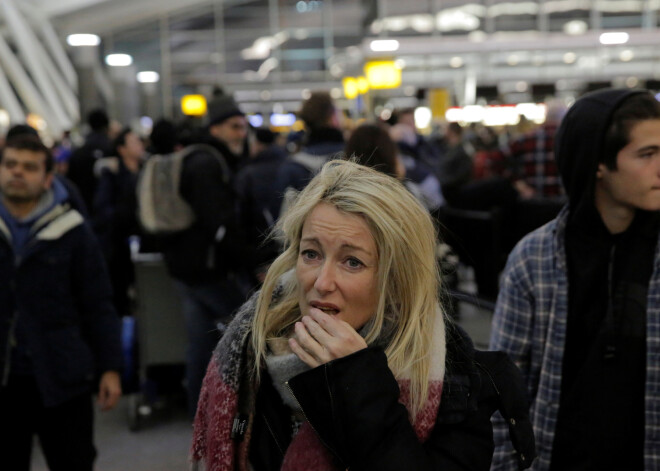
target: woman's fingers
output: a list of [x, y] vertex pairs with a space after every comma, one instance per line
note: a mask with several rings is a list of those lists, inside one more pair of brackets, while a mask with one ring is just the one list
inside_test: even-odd
[[321, 364], [313, 357], [302, 347], [300, 345], [296, 339], [290, 338], [288, 342], [290, 347], [295, 354], [299, 357], [299, 359], [309, 366], [315, 368]]

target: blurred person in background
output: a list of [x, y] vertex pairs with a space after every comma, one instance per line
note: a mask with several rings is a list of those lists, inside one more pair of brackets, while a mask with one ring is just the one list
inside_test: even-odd
[[234, 185], [235, 171], [241, 163], [248, 127], [247, 119], [231, 96], [221, 95], [209, 108], [209, 129], [203, 141], [207, 145], [197, 147], [186, 156], [181, 167], [179, 193], [192, 209], [194, 220], [188, 228], [163, 237], [161, 243], [166, 266], [181, 296], [188, 339], [186, 358], [186, 381], [189, 413], [194, 415], [203, 378], [213, 349], [234, 312], [244, 300], [249, 287], [242, 277], [246, 267], [252, 266], [251, 254], [247, 249], [238, 211], [238, 203]]
[[274, 178], [288, 154], [284, 148], [277, 144], [278, 135], [267, 128], [258, 128], [253, 131], [250, 140], [250, 158], [236, 176], [235, 185], [239, 202], [239, 212], [244, 229], [248, 244], [255, 253], [254, 266], [249, 268], [251, 275], [255, 278], [254, 282], [259, 283], [263, 281], [268, 266], [275, 259], [279, 252], [279, 244], [275, 241], [266, 237], [276, 222], [274, 214], [279, 210], [273, 207], [273, 203], [279, 201]]
[[129, 128], [124, 128], [114, 140], [115, 156], [101, 159], [97, 162], [108, 161], [100, 171], [99, 182], [94, 201], [94, 228], [103, 249], [113, 287], [115, 307], [121, 316], [132, 315], [129, 290], [134, 284], [135, 276], [129, 245], [129, 237], [139, 235], [141, 231], [137, 219], [137, 203], [136, 190], [138, 174], [145, 155], [145, 149], [141, 137]]
[[564, 192], [554, 156], [554, 141], [556, 132], [561, 121], [566, 112], [566, 106], [559, 101], [555, 100], [547, 104], [546, 118], [544, 124], [514, 140], [508, 145], [507, 153], [511, 168], [511, 176], [518, 191], [523, 198], [554, 198], [563, 196]]
[[[278, 204], [285, 203], [284, 198], [287, 189], [301, 190], [321, 168], [327, 161], [339, 157], [344, 148], [344, 138], [342, 128], [342, 115], [328, 91], [315, 91], [309, 98], [303, 102], [299, 115], [305, 124], [305, 132], [302, 138], [301, 147], [297, 152], [293, 153], [279, 169], [277, 176], [276, 189], [281, 199]], [[275, 218], [279, 216], [280, 208], [276, 208]]]
[[110, 121], [106, 111], [102, 109], [95, 109], [88, 114], [87, 121], [90, 131], [85, 138], [84, 144], [73, 151], [69, 160], [67, 176], [77, 187], [81, 194], [86, 207], [89, 211], [93, 213], [93, 202], [98, 184], [94, 169], [96, 163], [100, 158], [111, 156], [114, 150], [112, 140], [109, 133]]
[[98, 402], [102, 410], [114, 408], [121, 394], [120, 371], [121, 366], [120, 323], [112, 304], [112, 290], [98, 242], [81, 214], [70, 207], [65, 187], [56, 183], [53, 172], [54, 162], [49, 150], [36, 136], [20, 135], [8, 141], [0, 157], [0, 307], [0, 366], [2, 370], [0, 389], [0, 431], [3, 468], [14, 471], [29, 471], [34, 435], [38, 437], [49, 468], [54, 471], [92, 471], [96, 453], [93, 437], [93, 413], [92, 394], [96, 383], [98, 387]]

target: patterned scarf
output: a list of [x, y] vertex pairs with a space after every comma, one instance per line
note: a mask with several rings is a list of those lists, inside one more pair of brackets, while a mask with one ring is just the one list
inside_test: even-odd
[[[249, 470], [248, 457], [250, 434], [249, 424], [241, 442], [232, 440], [232, 432], [240, 422], [236, 420], [239, 412], [239, 392], [245, 394], [240, 386], [245, 386], [248, 373], [250, 369], [245, 354], [252, 321], [255, 314], [258, 292], [242, 306], [220, 341], [210, 361], [200, 396], [194, 427], [191, 455], [192, 471], [220, 471]], [[429, 438], [435, 424], [442, 392], [442, 382], [445, 370], [445, 331], [442, 313], [438, 310], [433, 334], [432, 357], [428, 397], [422, 409], [417, 415], [413, 425], [418, 438], [423, 443]], [[281, 467], [282, 471], [301, 471], [311, 469], [333, 471], [341, 470], [331, 453], [324, 447], [309, 423], [303, 423], [287, 450]], [[410, 379], [405, 376], [398, 379], [400, 391], [399, 403], [410, 405]]]

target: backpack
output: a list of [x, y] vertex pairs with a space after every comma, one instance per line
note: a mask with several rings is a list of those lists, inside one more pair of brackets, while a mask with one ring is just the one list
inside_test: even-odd
[[197, 152], [204, 152], [213, 155], [222, 166], [223, 184], [229, 184], [229, 169], [224, 158], [215, 148], [205, 144], [194, 144], [172, 154], [162, 155], [154, 155], [147, 160], [141, 172], [137, 185], [138, 219], [145, 232], [154, 235], [167, 235], [183, 231], [191, 227], [195, 220], [195, 214], [188, 202], [184, 200], [179, 191], [184, 160], [188, 156]]

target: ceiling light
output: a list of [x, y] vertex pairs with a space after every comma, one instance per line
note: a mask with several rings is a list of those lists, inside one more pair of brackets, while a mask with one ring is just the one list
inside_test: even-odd
[[507, 58], [507, 64], [511, 66], [516, 66], [519, 62], [519, 58], [517, 55], [513, 54]]
[[130, 55], [126, 54], [110, 54], [105, 57], [105, 61], [107, 65], [116, 67], [127, 66], [131, 65], [133, 63], [133, 59]]
[[463, 60], [461, 57], [457, 56], [453, 57], [452, 57], [449, 62], [450, 67], [455, 68], [460, 68], [463, 64]]
[[371, 50], [375, 52], [390, 52], [395, 51], [399, 49], [399, 41], [391, 39], [387, 39], [385, 40], [373, 40], [370, 45]]
[[155, 83], [159, 81], [159, 75], [157, 72], [153, 71], [142, 71], [137, 73], [137, 81], [141, 83]]
[[628, 88], [634, 88], [638, 86], [639, 84], [639, 80], [637, 77], [631, 76], [626, 79], [625, 83]]
[[431, 123], [432, 119], [432, 112], [430, 108], [426, 107], [417, 107], [414, 112], [414, 116], [415, 126], [419, 129], [425, 129], [429, 127]]
[[344, 70], [342, 66], [338, 64], [333, 64], [330, 68], [330, 72], [333, 77], [339, 77], [343, 74]]
[[395, 59], [395, 67], [402, 70], [406, 67], [406, 63], [405, 60], [401, 59], [397, 59], [396, 61]]
[[100, 43], [100, 36], [93, 34], [72, 34], [67, 37], [67, 43], [71, 46], [98, 46]]
[[330, 90], [330, 94], [332, 98], [336, 100], [342, 97], [342, 91], [340, 88], [336, 87]]
[[301, 92], [301, 98], [304, 100], [306, 100], [310, 98], [312, 94], [312, 93], [310, 89], [303, 89]]
[[620, 61], [627, 62], [631, 61], [634, 57], [634, 53], [632, 50], [628, 49], [620, 52], [619, 57]]
[[563, 58], [563, 62], [567, 64], [572, 64], [576, 61], [577, 57], [578, 56], [574, 53], [572, 52], [568, 52], [564, 54]]
[[528, 85], [527, 83], [523, 81], [520, 81], [515, 84], [515, 90], [518, 92], [522, 93], [527, 91], [528, 89]]
[[409, 85], [404, 88], [404, 95], [407, 96], [412, 96], [416, 94], [416, 89], [414, 86], [410, 85]]
[[583, 34], [587, 31], [588, 27], [586, 22], [582, 20], [574, 20], [568, 22], [564, 24], [563, 29], [566, 34], [571, 35], [578, 35]]
[[605, 45], [609, 45], [624, 44], [628, 42], [629, 38], [629, 34], [625, 32], [609, 32], [601, 34], [599, 39], [601, 44]]

